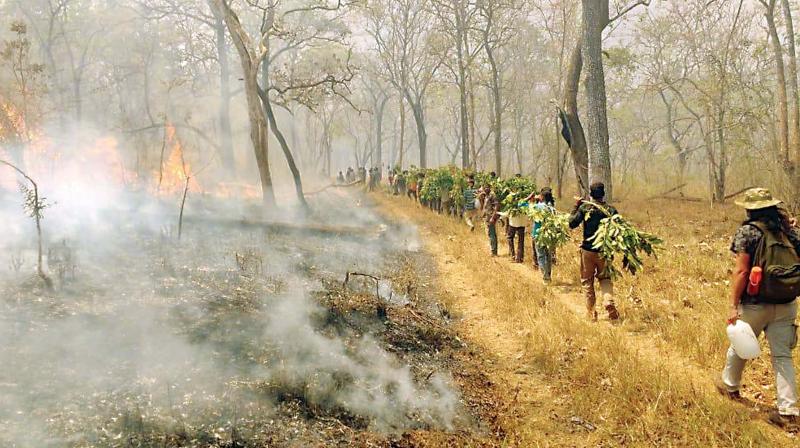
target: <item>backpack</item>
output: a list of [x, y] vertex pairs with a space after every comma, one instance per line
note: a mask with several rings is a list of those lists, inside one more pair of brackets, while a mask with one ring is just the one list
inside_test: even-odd
[[800, 260], [794, 246], [783, 232], [770, 232], [762, 222], [753, 222], [748, 223], [759, 229], [763, 235], [754, 253], [753, 266], [760, 266], [763, 271], [763, 275], [757, 298], [759, 302], [771, 304], [784, 304], [792, 302], [796, 297], [800, 296]]

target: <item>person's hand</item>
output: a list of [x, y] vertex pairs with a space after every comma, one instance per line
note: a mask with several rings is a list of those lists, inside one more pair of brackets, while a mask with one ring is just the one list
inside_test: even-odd
[[730, 325], [734, 325], [738, 319], [739, 319], [740, 315], [738, 308], [732, 308], [726, 322]]
[[582, 197], [577, 197], [577, 196], [573, 198], [576, 200], [576, 206], [578, 206], [582, 205], [583, 201], [584, 201]]

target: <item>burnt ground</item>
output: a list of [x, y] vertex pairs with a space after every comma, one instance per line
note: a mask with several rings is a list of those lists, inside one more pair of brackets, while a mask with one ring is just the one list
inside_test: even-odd
[[2, 272], [0, 308], [0, 403], [0, 446], [140, 447], [149, 446], [494, 446], [502, 439], [497, 390], [481, 369], [485, 354], [463, 342], [444, 304], [436, 297], [434, 263], [420, 250], [414, 228], [386, 222], [363, 207], [357, 197], [334, 193], [317, 200], [311, 218], [290, 219], [277, 226], [241, 220], [241, 211], [220, 210], [215, 203], [196, 208], [179, 242], [173, 227], [161, 224], [161, 219], [123, 213], [107, 214], [107, 225], [51, 239], [51, 271], [57, 279], [55, 291], [49, 291], [17, 265]]

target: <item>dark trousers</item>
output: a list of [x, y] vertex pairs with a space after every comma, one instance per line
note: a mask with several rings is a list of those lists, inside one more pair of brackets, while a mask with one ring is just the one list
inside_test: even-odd
[[487, 230], [490, 244], [491, 254], [496, 256], [498, 252], [498, 243], [496, 227], [496, 223], [486, 222]]
[[[507, 231], [507, 237], [509, 248], [509, 252], [516, 262], [523, 262], [524, 258], [524, 243], [525, 227], [513, 227], [509, 225]], [[516, 238], [516, 251], [514, 244]]]

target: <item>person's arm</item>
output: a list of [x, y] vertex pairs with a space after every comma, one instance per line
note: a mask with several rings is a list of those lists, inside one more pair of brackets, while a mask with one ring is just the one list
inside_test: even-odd
[[499, 202], [496, 197], [497, 196], [490, 196], [491, 206], [492, 217], [490, 218], [492, 223], [496, 223], [499, 217]]
[[570, 229], [574, 229], [581, 225], [584, 221], [584, 214], [580, 203], [578, 203], [572, 213], [569, 219], [569, 225]]
[[735, 259], [735, 265], [732, 276], [731, 285], [731, 300], [732, 304], [729, 316], [727, 320], [727, 324], [733, 324], [739, 319], [739, 313], [738, 306], [747, 286], [748, 279], [750, 268], [750, 255], [747, 253], [737, 253]]

